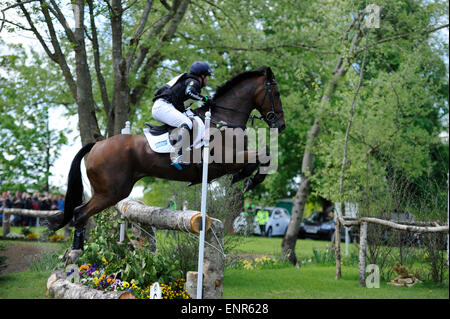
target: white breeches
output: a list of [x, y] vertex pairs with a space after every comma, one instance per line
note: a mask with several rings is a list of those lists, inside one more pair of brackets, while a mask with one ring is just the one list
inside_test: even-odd
[[152, 114], [153, 118], [160, 122], [167, 124], [174, 127], [179, 127], [183, 124], [187, 124], [191, 130], [192, 128], [192, 121], [184, 114], [178, 111], [173, 105], [162, 99], [157, 99], [154, 103], [152, 109]]

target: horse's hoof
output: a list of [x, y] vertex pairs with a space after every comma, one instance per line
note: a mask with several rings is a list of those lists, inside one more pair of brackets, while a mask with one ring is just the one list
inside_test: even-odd
[[70, 250], [69, 254], [68, 252], [68, 257], [66, 263], [66, 265], [73, 264], [78, 260], [81, 255], [83, 251], [81, 249], [78, 249], [74, 250]]

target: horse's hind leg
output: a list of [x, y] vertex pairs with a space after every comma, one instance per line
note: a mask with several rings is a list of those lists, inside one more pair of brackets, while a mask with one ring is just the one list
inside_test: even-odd
[[93, 197], [87, 202], [80, 206], [75, 209], [75, 220], [74, 224], [75, 228], [74, 235], [71, 248], [73, 250], [83, 250], [85, 233], [85, 227], [87, 223], [89, 218], [109, 207], [115, 204], [118, 201], [94, 193]]

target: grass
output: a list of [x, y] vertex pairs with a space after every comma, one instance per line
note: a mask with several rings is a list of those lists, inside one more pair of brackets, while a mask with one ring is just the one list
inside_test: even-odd
[[[247, 237], [242, 240], [240, 245], [236, 248], [236, 253], [257, 254], [266, 254], [273, 255], [277, 257], [281, 254], [281, 249], [282, 237], [274, 237], [270, 238], [264, 237], [255, 237]], [[298, 240], [295, 252], [298, 259], [308, 259], [312, 254], [313, 248], [323, 250], [329, 248], [332, 242], [316, 240]], [[351, 244], [352, 247], [356, 245]]]
[[[342, 268], [342, 276], [340, 280], [335, 280], [335, 267], [331, 264], [318, 265], [313, 263], [306, 264], [299, 268], [295, 268], [289, 264], [278, 264], [274, 267], [266, 267], [248, 270], [241, 267], [225, 269], [223, 288], [223, 298], [229, 299], [361, 299], [449, 299], [449, 284], [438, 285], [431, 282], [423, 282], [411, 287], [394, 287], [381, 280], [379, 288], [370, 288], [360, 287], [358, 283], [358, 269], [356, 265], [346, 264], [345, 259]], [[0, 298], [33, 299], [46, 299], [45, 290], [46, 282], [51, 272], [51, 266], [55, 261], [54, 256], [44, 256], [40, 261], [31, 266], [29, 270], [19, 273], [0, 275]], [[232, 252], [250, 255], [271, 255], [279, 258], [282, 238], [243, 237], [239, 239], [240, 245]], [[296, 247], [297, 257], [301, 260], [311, 259], [314, 249], [323, 251], [330, 246], [330, 241], [298, 240]], [[50, 243], [24, 242], [24, 244], [55, 245]], [[350, 248], [352, 252], [356, 251], [357, 246], [352, 244]], [[9, 241], [3, 241], [6, 245]]]
[[46, 287], [46, 283], [50, 275], [51, 271], [35, 271], [30, 270], [23, 272], [0, 275], [0, 298], [7, 299], [43, 299], [47, 298], [45, 294]]
[[53, 269], [59, 260], [58, 255], [62, 253], [67, 244], [63, 243], [33, 242], [21, 241], [15, 240], [11, 241], [7, 240], [0, 241], [6, 246], [10, 243], [26, 245], [42, 246], [47, 247], [56, 247], [60, 249], [57, 253], [45, 252], [40, 258], [33, 261], [27, 271], [7, 274], [0, 274], [0, 299], [46, 299], [46, 283]]
[[[44, 235], [45, 231], [47, 231], [47, 227], [45, 226], [35, 227], [37, 226], [29, 226], [30, 229], [32, 233], [35, 233], [41, 236]], [[10, 233], [12, 233], [21, 234], [24, 227], [18, 226], [11, 226], [10, 229]], [[0, 226], [0, 237], [4, 236], [3, 235], [3, 230]], [[61, 229], [56, 232], [56, 234], [61, 235], [63, 230]]]
[[252, 270], [230, 269], [225, 270], [223, 290], [223, 297], [227, 299], [257, 298], [262, 299], [376, 299], [428, 299], [449, 298], [448, 285], [439, 286], [429, 283], [421, 283], [411, 287], [397, 287], [391, 286], [384, 282], [380, 282], [380, 288], [370, 288], [360, 287], [358, 283], [358, 272], [356, 268], [343, 266], [341, 279], [335, 281], [335, 267], [311, 264], [296, 268], [292, 267], [279, 269], [256, 269]]
[[[289, 264], [277, 269], [233, 269], [227, 268], [224, 275], [223, 296], [227, 299], [257, 298], [266, 299], [405, 299], [449, 299], [449, 288], [448, 283], [440, 285], [429, 282], [419, 283], [412, 287], [397, 287], [389, 285], [384, 281], [380, 280], [380, 288], [369, 288], [358, 286], [358, 268], [354, 265], [344, 263], [342, 267], [342, 276], [340, 280], [335, 280], [335, 265], [306, 264], [299, 268], [295, 268]], [[280, 256], [282, 238], [272, 238], [250, 237], [242, 241], [241, 246], [238, 247], [237, 252], [251, 254], [263, 254]], [[296, 247], [296, 255], [299, 260], [306, 260], [311, 259], [314, 249], [324, 251], [330, 246], [330, 241], [298, 240]], [[357, 245], [350, 243], [350, 252], [357, 252]]]

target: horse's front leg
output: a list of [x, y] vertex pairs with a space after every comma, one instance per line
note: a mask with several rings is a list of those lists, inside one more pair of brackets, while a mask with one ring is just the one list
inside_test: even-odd
[[[243, 192], [245, 192], [253, 189], [259, 184], [263, 182], [266, 177], [267, 173], [267, 168], [270, 164], [271, 157], [268, 152], [264, 152], [253, 150], [249, 150], [239, 154], [240, 158], [244, 158], [245, 166], [239, 171], [233, 174], [232, 184], [245, 178], [250, 177], [244, 184]], [[250, 176], [259, 168], [258, 172], [252, 177]], [[239, 159], [239, 156], [235, 157]]]

